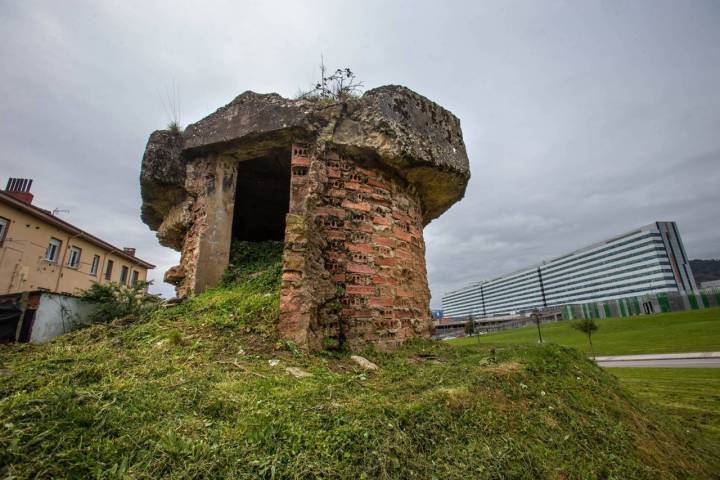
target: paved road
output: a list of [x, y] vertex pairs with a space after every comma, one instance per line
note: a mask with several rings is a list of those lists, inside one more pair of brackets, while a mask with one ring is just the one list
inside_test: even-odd
[[690, 352], [690, 353], [633, 355], [605, 357], [597, 357], [596, 361], [600, 366], [613, 368], [618, 367], [647, 367], [680, 368], [720, 368], [720, 352]]

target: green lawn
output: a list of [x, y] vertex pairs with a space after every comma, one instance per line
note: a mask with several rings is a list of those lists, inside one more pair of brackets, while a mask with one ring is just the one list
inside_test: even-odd
[[621, 383], [639, 397], [648, 400], [658, 406], [663, 413], [674, 417], [685, 424], [687, 428], [698, 428], [716, 444], [720, 445], [720, 369], [710, 368], [683, 369], [677, 368], [616, 368], [607, 370], [620, 379]]
[[[701, 351], [720, 351], [720, 308], [632, 317], [597, 320], [600, 329], [592, 336], [596, 355], [612, 355]], [[488, 345], [537, 343], [537, 331], [535, 325], [476, 337], [455, 339], [449, 342], [459, 345], [465, 345], [479, 342]], [[542, 331], [544, 340], [580, 349], [585, 352], [589, 352], [587, 338], [571, 327], [572, 321], [562, 321], [557, 323], [544, 325]]]

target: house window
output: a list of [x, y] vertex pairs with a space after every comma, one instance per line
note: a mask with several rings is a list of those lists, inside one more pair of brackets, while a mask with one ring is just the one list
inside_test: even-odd
[[105, 278], [106, 280], [110, 280], [112, 275], [112, 271], [114, 263], [112, 260], [107, 260], [105, 274]]
[[61, 241], [55, 238], [51, 238], [47, 247], [45, 259], [51, 262], [57, 262], [58, 260], [60, 250], [62, 243]]
[[137, 285], [139, 276], [139, 272], [137, 270], [133, 270], [132, 273], [131, 279], [131, 283], [133, 286]]
[[90, 269], [90, 274], [96, 277], [98, 269], [99, 265], [100, 257], [99, 255], [94, 255], [93, 258]]
[[129, 270], [127, 266], [122, 266], [121, 268], [120, 283], [124, 285], [127, 284]]
[[5, 239], [8, 228], [9, 228], [10, 220], [3, 217], [0, 217], [0, 245], [2, 245]]
[[70, 249], [70, 253], [68, 259], [67, 265], [72, 268], [78, 268], [80, 263], [81, 249], [77, 247], [73, 246]]

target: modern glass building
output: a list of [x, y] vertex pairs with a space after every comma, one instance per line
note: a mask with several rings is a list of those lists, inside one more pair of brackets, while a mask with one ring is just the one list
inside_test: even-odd
[[653, 293], [696, 291], [697, 287], [675, 222], [656, 222], [651, 224], [520, 271], [490, 280], [474, 283], [464, 288], [447, 293], [442, 300], [445, 317], [459, 318], [470, 316], [481, 317], [518, 312], [543, 307], [610, 300]]

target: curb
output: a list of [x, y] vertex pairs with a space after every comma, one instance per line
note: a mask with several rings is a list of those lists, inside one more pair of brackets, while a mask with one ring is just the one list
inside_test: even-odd
[[659, 354], [626, 355], [620, 356], [602, 356], [595, 357], [595, 362], [612, 362], [635, 361], [670, 360], [681, 359], [705, 359], [720, 358], [720, 352], [689, 352], [685, 353]]

